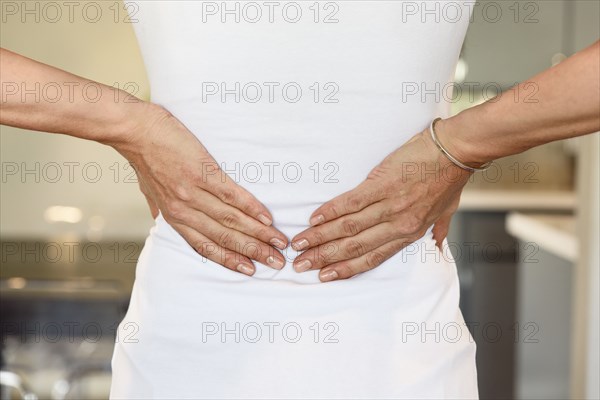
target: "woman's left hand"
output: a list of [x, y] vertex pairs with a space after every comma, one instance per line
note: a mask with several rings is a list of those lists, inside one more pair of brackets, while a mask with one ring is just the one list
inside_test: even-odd
[[434, 223], [433, 234], [439, 248], [447, 234], [451, 217], [458, 207], [461, 192], [471, 173], [452, 164], [435, 145], [427, 128], [388, 156], [370, 172], [366, 180], [352, 190], [342, 194], [319, 207], [310, 217], [311, 227], [292, 238], [292, 249], [305, 251], [295, 259], [293, 265], [297, 272], [320, 269], [319, 277], [323, 282], [347, 278], [376, 267], [424, 235], [429, 227]]

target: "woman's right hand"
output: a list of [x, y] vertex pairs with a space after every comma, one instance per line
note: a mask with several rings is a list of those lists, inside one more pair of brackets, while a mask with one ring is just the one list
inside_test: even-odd
[[133, 165], [137, 173], [141, 189], [148, 201], [155, 218], [158, 209], [169, 224], [201, 255], [230, 269], [249, 275], [254, 274], [255, 268], [251, 259], [276, 269], [284, 268], [285, 258], [273, 246], [283, 250], [287, 245], [288, 240], [283, 234], [272, 226], [272, 218], [268, 210], [251, 194], [232, 180], [221, 168], [196, 137], [178, 120], [164, 108], [150, 103], [139, 104], [145, 110], [139, 114], [139, 123], [125, 141], [110, 144]]

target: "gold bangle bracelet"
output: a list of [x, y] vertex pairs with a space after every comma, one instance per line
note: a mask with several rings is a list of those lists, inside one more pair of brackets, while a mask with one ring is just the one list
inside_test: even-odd
[[440, 142], [435, 132], [434, 127], [436, 122], [443, 119], [439, 117], [434, 119], [431, 123], [429, 128], [431, 137], [433, 141], [441, 152], [454, 164], [459, 167], [465, 170], [472, 172], [483, 171], [487, 169], [491, 166], [492, 162], [488, 162], [479, 167], [471, 167], [461, 162], [453, 156], [450, 153]]

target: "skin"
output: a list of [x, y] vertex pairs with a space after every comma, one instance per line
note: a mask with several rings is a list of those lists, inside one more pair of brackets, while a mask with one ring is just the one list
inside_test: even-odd
[[[4, 50], [0, 50], [1, 108], [0, 123], [26, 129], [60, 133], [96, 141], [113, 147], [134, 165], [143, 191], [155, 218], [159, 210], [167, 221], [202, 255], [228, 268], [251, 276], [255, 271], [252, 259], [277, 269], [284, 267], [284, 257], [275, 248], [284, 249], [288, 242], [286, 237], [272, 226], [272, 215], [257, 199], [230, 179], [194, 135], [164, 108], [132, 98], [127, 93], [96, 83], [108, 95], [93, 103], [85, 100], [78, 89], [71, 101], [45, 102], [24, 101], [11, 93], [13, 82], [25, 82], [28, 89], [36, 84], [76, 82], [80, 86], [93, 82]], [[451, 218], [457, 207], [461, 193], [471, 173], [452, 164], [433, 143], [428, 130], [424, 130], [386, 157], [358, 187], [325, 203], [311, 214], [310, 228], [292, 238], [292, 248], [304, 252], [293, 261], [297, 272], [320, 268], [319, 278], [324, 282], [347, 278], [376, 267], [424, 234], [432, 224], [434, 237], [439, 247], [446, 236]], [[540, 144], [600, 131], [600, 41], [556, 66], [543, 72], [500, 96], [436, 124], [437, 137], [453, 155], [467, 165], [476, 166], [501, 157], [519, 153]], [[536, 102], [530, 102], [524, 97], [532, 92], [528, 84], [537, 87]], [[244, 246], [256, 251], [243, 251]]]
[[[447, 234], [451, 218], [457, 207], [460, 195], [471, 173], [452, 165], [436, 148], [427, 128], [387, 157], [371, 171], [366, 180], [354, 189], [331, 200], [314, 211], [310, 219], [311, 227], [292, 238], [292, 248], [305, 251], [294, 260], [294, 268], [299, 272], [319, 268], [321, 281], [344, 279], [374, 268], [423, 235], [432, 223], [434, 239], [440, 247]], [[600, 131], [600, 41], [497, 97], [436, 124], [435, 129], [439, 140], [457, 159], [470, 166], [476, 167], [493, 160], [518, 153], [545, 143]]]

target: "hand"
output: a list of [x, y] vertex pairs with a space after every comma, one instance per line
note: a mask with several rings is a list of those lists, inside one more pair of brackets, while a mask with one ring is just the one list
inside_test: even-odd
[[371, 171], [366, 180], [354, 189], [338, 196], [320, 207], [310, 216], [311, 227], [292, 238], [292, 248], [305, 251], [294, 260], [293, 265], [297, 272], [320, 269], [319, 277], [322, 282], [347, 278], [376, 267], [405, 247], [422, 237], [430, 226], [435, 223], [433, 230], [434, 238], [439, 248], [447, 234], [451, 217], [457, 208], [462, 190], [468, 179], [470, 173], [455, 166], [443, 155], [429, 136], [429, 131], [425, 130], [385, 158], [380, 164]]
[[254, 196], [237, 184], [219, 168], [218, 164], [192, 133], [176, 118], [160, 106], [148, 105], [141, 115], [139, 126], [126, 141], [113, 146], [132, 163], [137, 173], [141, 189], [148, 201], [153, 216], [157, 217], [159, 209], [165, 219], [198, 253], [211, 260], [230, 269], [249, 275], [254, 274], [255, 268], [251, 259], [276, 269], [281, 269], [285, 263], [283, 255], [272, 246], [283, 250], [287, 245], [287, 237], [272, 226], [272, 218], [268, 210]]

